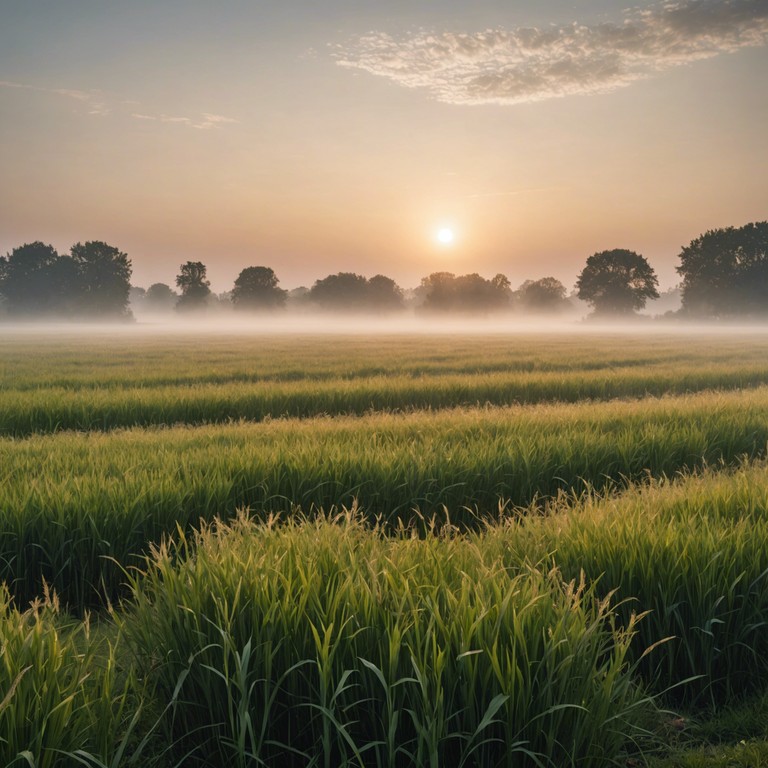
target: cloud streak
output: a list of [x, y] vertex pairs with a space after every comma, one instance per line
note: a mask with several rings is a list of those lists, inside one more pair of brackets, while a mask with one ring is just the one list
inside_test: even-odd
[[576, 23], [542, 28], [493, 29], [478, 33], [422, 32], [400, 40], [382, 32], [373, 32], [345, 46], [335, 46], [334, 54], [338, 65], [389, 79], [404, 87], [425, 89], [441, 102], [456, 104], [519, 104], [559, 97], [610, 92], [678, 66], [751, 47], [764, 45], [768, 39], [768, 0], [683, 0], [626, 12], [620, 23], [602, 23], [590, 26]]
[[[85, 91], [76, 89], [60, 88], [49, 88], [11, 81], [0, 80], [0, 88], [8, 88], [32, 91], [40, 93], [56, 95], [75, 100], [84, 106], [90, 115], [103, 116], [116, 112], [123, 115], [126, 111], [126, 107], [133, 107], [140, 106], [139, 102], [132, 100], [125, 100], [109, 103], [100, 91]], [[236, 119], [206, 112], [202, 113], [196, 119], [184, 116], [154, 115], [134, 111], [127, 114], [133, 119], [166, 123], [173, 123], [201, 130], [208, 130], [225, 124], [238, 123]]]
[[236, 119], [210, 113], [202, 113], [202, 119], [195, 119], [183, 116], [170, 116], [165, 114], [157, 115], [151, 115], [133, 112], [130, 116], [135, 119], [149, 121], [157, 121], [161, 123], [174, 123], [190, 127], [201, 130], [209, 130], [220, 125], [225, 124], [238, 123]]

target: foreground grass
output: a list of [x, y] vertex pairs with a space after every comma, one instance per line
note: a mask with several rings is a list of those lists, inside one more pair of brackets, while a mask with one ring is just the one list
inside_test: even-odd
[[[135, 652], [118, 657], [80, 622], [58, 619], [54, 607], [21, 614], [7, 604], [0, 628], [7, 654], [0, 717], [9, 722], [52, 723], [42, 731], [35, 726], [5, 754], [27, 749], [36, 759], [48, 749], [86, 750], [95, 756], [89, 764], [109, 764], [123, 745], [131, 755], [148, 736], [142, 759], [161, 766], [184, 762], [266, 765], [476, 765], [606, 765], [647, 742], [648, 729], [670, 742], [668, 754], [652, 765], [710, 768], [760, 764], [766, 738], [760, 702], [704, 725], [686, 714], [682, 732], [657, 722], [642, 690], [656, 693], [666, 702], [720, 708], [768, 685], [765, 615], [768, 611], [768, 467], [757, 465], [632, 488], [619, 497], [589, 497], [569, 506], [562, 499], [545, 515], [533, 513], [460, 535], [449, 527], [415, 539], [407, 529], [388, 536], [358, 515], [261, 521], [239, 518], [163, 545], [132, 579], [133, 601], [116, 614], [122, 646]], [[44, 730], [52, 741], [34, 741]]]
[[158, 550], [145, 574], [135, 580], [135, 600], [124, 626], [162, 700], [179, 692], [169, 739], [187, 751], [187, 762], [247, 765], [490, 766], [604, 766], [644, 730], [651, 704], [633, 683], [633, 665], [626, 660], [635, 622], [615, 627], [611, 601], [596, 599], [591, 588], [533, 568], [514, 574], [487, 558], [474, 542], [462, 537], [390, 538], [374, 533], [353, 517], [333, 523], [323, 520], [260, 525], [244, 519], [198, 533], [190, 550], [186, 543]]

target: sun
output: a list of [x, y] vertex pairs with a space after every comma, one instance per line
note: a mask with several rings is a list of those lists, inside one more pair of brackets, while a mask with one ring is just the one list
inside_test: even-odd
[[437, 231], [436, 236], [439, 243], [446, 245], [452, 244], [455, 238], [454, 231], [450, 228], [446, 227], [442, 227]]

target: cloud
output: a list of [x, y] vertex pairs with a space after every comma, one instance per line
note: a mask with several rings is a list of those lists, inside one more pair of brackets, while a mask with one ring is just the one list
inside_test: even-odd
[[127, 112], [127, 107], [134, 108], [141, 105], [139, 101], [131, 100], [112, 101], [105, 99], [100, 91], [88, 91], [64, 88], [50, 88], [37, 86], [24, 83], [0, 80], [0, 88], [7, 88], [20, 89], [61, 96], [78, 101], [84, 105], [89, 115], [101, 116], [116, 112], [123, 115], [127, 114], [133, 119], [181, 124], [193, 128], [207, 130], [224, 124], [237, 123], [236, 119], [206, 112], [202, 113], [199, 118], [169, 116], [164, 114], [158, 115], [153, 115], [135, 111]]
[[203, 117], [209, 122], [214, 123], [235, 123], [239, 122], [236, 119], [227, 117], [220, 115], [208, 113], [203, 113]]
[[621, 88], [674, 67], [750, 47], [764, 45], [768, 39], [768, 0], [686, 0], [627, 11], [620, 23], [578, 24], [534, 28], [492, 29], [477, 33], [421, 32], [400, 40], [385, 33], [373, 32], [345, 46], [335, 46], [334, 54], [337, 64], [387, 78], [405, 87], [426, 89], [441, 102], [460, 104], [516, 104], [572, 95], [603, 93]]
[[28, 90], [41, 93], [52, 94], [72, 99], [82, 103], [87, 106], [88, 114], [97, 115], [104, 115], [109, 114], [111, 110], [102, 97], [100, 91], [85, 91], [77, 89], [59, 88], [48, 88], [22, 83], [0, 80], [0, 87]]
[[[236, 119], [210, 113], [202, 113], [202, 119], [194, 119], [189, 117], [161, 115], [157, 118], [160, 122], [167, 123], [175, 123], [184, 125], [201, 130], [208, 130], [222, 124], [237, 123]], [[142, 119], [155, 119], [150, 116], [142, 115]]]

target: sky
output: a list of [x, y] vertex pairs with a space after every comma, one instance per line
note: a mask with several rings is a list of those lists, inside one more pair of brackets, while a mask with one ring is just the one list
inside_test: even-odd
[[[135, 285], [172, 284], [182, 261], [203, 261], [215, 291], [228, 291], [243, 267], [272, 266], [285, 289], [305, 285], [338, 271], [388, 275], [407, 289], [434, 271], [507, 275], [514, 288], [525, 280], [554, 275], [571, 289], [588, 256], [603, 249], [628, 248], [644, 255], [655, 269], [662, 289], [674, 286], [680, 249], [706, 230], [768, 220], [768, 0], [688, 0], [630, 5], [612, 0], [323, 0], [217, 0], [0, 0], [0, 254], [39, 239], [66, 253], [74, 242], [100, 239], [129, 253]], [[454, 239], [443, 243], [437, 233], [448, 229]]]

